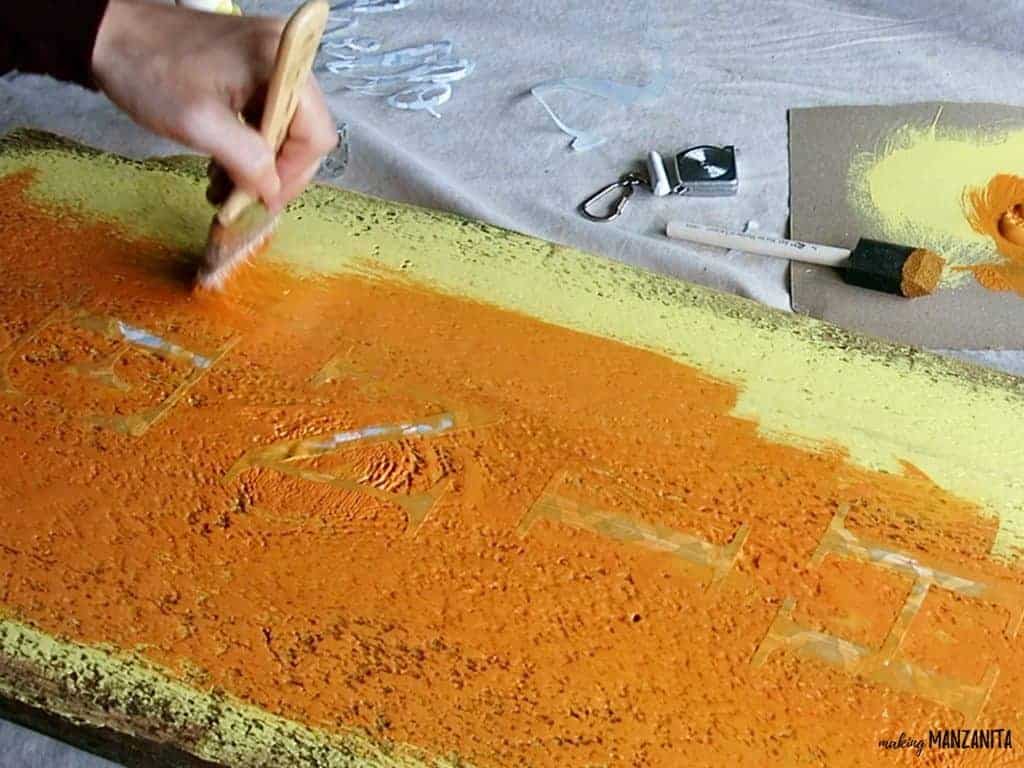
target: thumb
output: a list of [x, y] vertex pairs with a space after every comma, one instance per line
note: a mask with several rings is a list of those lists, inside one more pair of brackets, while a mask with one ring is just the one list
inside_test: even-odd
[[280, 181], [276, 167], [276, 159], [270, 146], [259, 132], [243, 122], [227, 105], [214, 100], [207, 100], [190, 109], [185, 118], [185, 141], [195, 149], [211, 156], [217, 164], [225, 170], [234, 184], [254, 197], [264, 201], [275, 199], [280, 189]]

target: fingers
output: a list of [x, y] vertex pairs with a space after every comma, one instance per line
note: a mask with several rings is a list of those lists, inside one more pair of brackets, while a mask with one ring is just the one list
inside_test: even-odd
[[336, 128], [319, 87], [311, 78], [300, 94], [299, 103], [287, 137], [275, 161], [271, 148], [256, 129], [241, 122], [228, 105], [211, 100], [191, 109], [185, 117], [185, 142], [212, 156], [217, 165], [224, 169], [233, 183], [264, 202], [271, 211], [276, 212], [302, 192], [316, 174], [322, 158], [337, 145]]
[[209, 155], [226, 171], [234, 184], [270, 206], [278, 199], [281, 189], [281, 184], [272, 150], [266, 141], [257, 130], [243, 123], [227, 104], [211, 98], [203, 101], [189, 109], [184, 116], [184, 142]]
[[302, 192], [315, 175], [323, 157], [336, 146], [338, 139], [335, 125], [322, 93], [314, 79], [310, 78], [300, 96], [299, 104], [284, 143], [278, 155], [276, 166], [281, 188], [275, 198], [266, 202], [273, 211], [277, 211]]

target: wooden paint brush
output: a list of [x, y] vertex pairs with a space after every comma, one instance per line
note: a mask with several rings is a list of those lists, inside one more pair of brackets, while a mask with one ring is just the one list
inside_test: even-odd
[[[302, 5], [289, 19], [281, 38], [260, 124], [260, 132], [276, 154], [282, 145], [298, 105], [299, 95], [307, 80], [327, 21], [329, 6], [326, 0], [311, 0]], [[230, 272], [269, 238], [277, 224], [277, 216], [271, 215], [264, 205], [239, 188], [233, 188], [212, 221], [207, 244], [196, 278], [202, 288], [219, 289]]]
[[749, 253], [838, 268], [847, 283], [858, 286], [910, 298], [930, 295], [937, 289], [945, 264], [944, 259], [932, 251], [862, 238], [852, 250], [754, 234], [740, 234], [713, 227], [671, 222], [667, 226], [666, 233], [669, 238], [742, 251]]

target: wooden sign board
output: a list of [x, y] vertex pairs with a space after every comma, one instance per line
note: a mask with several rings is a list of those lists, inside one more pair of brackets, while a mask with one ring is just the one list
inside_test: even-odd
[[33, 133], [15, 133], [0, 145], [0, 685], [8, 715], [134, 763], [246, 766], [736, 766], [877, 764], [903, 734], [928, 741], [929, 730], [968, 728], [983, 734], [1021, 727], [1024, 491], [1019, 471], [1024, 443], [1024, 389], [1014, 379], [840, 332], [834, 328], [482, 224], [325, 188], [314, 189], [289, 210], [272, 245], [239, 272], [222, 295], [196, 295], [187, 281], [210, 219], [197, 161], [132, 162]]

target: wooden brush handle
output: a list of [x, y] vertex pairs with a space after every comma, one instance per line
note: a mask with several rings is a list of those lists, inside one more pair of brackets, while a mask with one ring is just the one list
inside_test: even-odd
[[[276, 155], [283, 143], [298, 105], [300, 94], [310, 73], [328, 17], [329, 6], [326, 0], [308, 0], [290, 17], [281, 38], [262, 116], [260, 131]], [[218, 217], [223, 224], [231, 224], [255, 199], [246, 192], [236, 187], [218, 211]]]
[[669, 222], [665, 231], [669, 238], [742, 251], [747, 253], [791, 260], [805, 263], [829, 266], [841, 266], [852, 253], [847, 249], [814, 244], [762, 235], [736, 233], [715, 227], [686, 224], [679, 222]]

